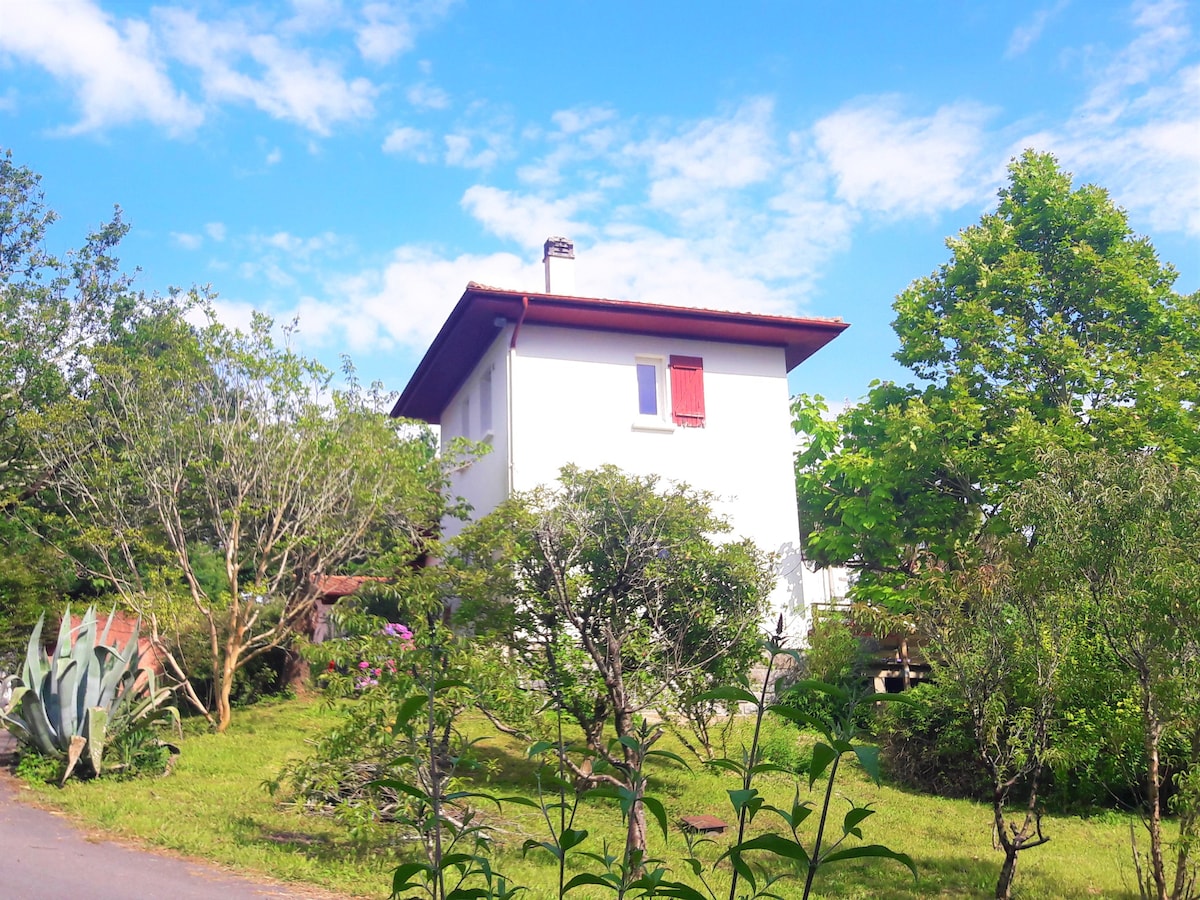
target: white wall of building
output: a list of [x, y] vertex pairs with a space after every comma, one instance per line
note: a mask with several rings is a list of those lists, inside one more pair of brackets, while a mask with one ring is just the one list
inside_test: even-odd
[[[492, 372], [492, 452], [455, 478], [454, 489], [469, 499], [479, 516], [503, 500], [510, 488], [519, 491], [555, 481], [560, 467], [570, 462], [587, 469], [610, 463], [636, 474], [656, 474], [716, 494], [715, 509], [730, 520], [733, 537], [746, 537], [779, 557], [780, 581], [772, 597], [773, 617], [783, 611], [793, 635], [803, 636], [806, 604], [828, 600], [832, 583], [825, 573], [812, 573], [801, 562], [794, 483], [793, 444], [786, 370], [783, 349], [541, 326], [522, 326], [515, 351], [509, 351], [510, 325], [497, 339], [450, 404], [442, 425], [443, 442], [463, 432], [462, 404], [470, 404], [469, 424], [478, 423], [482, 373]], [[669, 385], [663, 384], [665, 408], [658, 422], [638, 415], [637, 362], [658, 359], [669, 379], [667, 363], [672, 354], [703, 358], [706, 421], [704, 428], [684, 428], [671, 424]], [[468, 429], [467, 436], [477, 440], [483, 436]], [[449, 523], [448, 534], [457, 533], [457, 525]]]
[[[491, 450], [469, 465], [451, 476], [451, 489], [455, 495], [466, 498], [473, 508], [473, 517], [479, 517], [491, 511], [508, 496], [510, 451], [509, 394], [509, 328], [505, 329], [488, 350], [450, 402], [442, 416], [440, 435], [443, 456], [455, 438], [462, 437], [485, 444]], [[458, 519], [448, 519], [444, 524], [444, 535], [449, 538], [459, 533], [466, 523]], [[484, 385], [490, 377], [490, 392]]]

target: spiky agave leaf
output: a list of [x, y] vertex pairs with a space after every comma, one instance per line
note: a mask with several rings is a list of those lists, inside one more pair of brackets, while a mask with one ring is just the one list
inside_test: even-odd
[[103, 753], [106, 746], [108, 719], [108, 714], [105, 709], [98, 707], [92, 707], [85, 711], [84, 718], [83, 737], [86, 739], [88, 758], [95, 775], [101, 774]]
[[49, 657], [40, 646], [42, 622], [38, 623], [30, 640], [22, 680], [7, 711], [0, 716], [15, 736], [45, 755], [59, 758], [68, 755], [65, 779], [75, 770], [81, 758], [97, 775], [101, 768], [104, 749], [111, 739], [136, 724], [166, 717], [179, 721], [178, 710], [167, 704], [172, 689], [159, 686], [152, 671], [147, 671], [144, 683], [139, 683], [141, 654], [138, 644], [140, 623], [134, 627], [132, 637], [121, 647], [108, 644], [114, 610], [100, 635], [95, 608], [89, 608], [77, 629], [71, 629], [69, 609], [59, 630], [59, 644]]

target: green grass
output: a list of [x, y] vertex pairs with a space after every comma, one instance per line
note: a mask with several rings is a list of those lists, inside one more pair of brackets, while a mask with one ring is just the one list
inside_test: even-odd
[[[313, 702], [295, 701], [238, 711], [227, 735], [194, 734], [185, 738], [175, 771], [169, 778], [71, 784], [63, 790], [43, 785], [34, 788], [41, 801], [113, 835], [286, 881], [313, 884], [347, 897], [386, 897], [396, 853], [383, 842], [362, 849], [329, 819], [284, 809], [261, 785], [276, 776], [284, 760], [307, 754], [305, 740], [334, 725], [337, 713]], [[979, 898], [991, 896], [1002, 856], [991, 846], [990, 809], [975, 803], [932, 798], [870, 783], [854, 765], [845, 765], [835, 788], [835, 831], [848, 797], [879, 811], [863, 824], [865, 839], [912, 855], [920, 874], [917, 880], [895, 863], [855, 863], [822, 871], [817, 882], [822, 898]], [[1022, 855], [1016, 883], [1017, 896], [1031, 898], [1134, 898], [1129, 858], [1129, 821], [1112, 814], [1093, 819], [1047, 816], [1043, 823], [1051, 843]], [[495, 865], [517, 883], [530, 886], [529, 900], [551, 896], [557, 873], [539, 857], [522, 858], [519, 847], [527, 837], [547, 837], [538, 813], [523, 807], [479, 807], [499, 837]], [[664, 802], [671, 818], [707, 812], [731, 820], [726, 790], [736, 784], [698, 768], [693, 772], [665, 766], [655, 771], [652, 792]], [[519, 744], [498, 736], [488, 740], [483, 756], [488, 789], [498, 794], [533, 793], [532, 767]], [[624, 836], [615, 805], [608, 801], [588, 801], [576, 824], [592, 832], [583, 849], [599, 850], [604, 838], [618, 851]], [[665, 845], [656, 830], [650, 848], [681, 876], [682, 837], [674, 830]], [[794, 786], [786, 776], [768, 776], [758, 784], [771, 803], [790, 803]], [[704, 851], [711, 860], [732, 842], [728, 834]], [[799, 881], [786, 882], [781, 893], [799, 895]], [[819, 802], [823, 786], [819, 781], [810, 799]], [[761, 813], [758, 825], [778, 821]]]

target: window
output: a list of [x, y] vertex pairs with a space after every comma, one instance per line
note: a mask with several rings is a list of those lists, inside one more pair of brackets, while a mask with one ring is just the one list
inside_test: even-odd
[[648, 362], [639, 362], [636, 367], [637, 371], [638, 397], [638, 415], [659, 416], [659, 405], [658, 401], [659, 385], [658, 366]]
[[470, 398], [468, 396], [463, 399], [460, 411], [460, 432], [462, 437], [470, 438]]
[[492, 368], [488, 368], [482, 375], [480, 383], [480, 419], [481, 435], [486, 438], [493, 433]]
[[705, 427], [705, 408], [703, 382], [703, 361], [700, 357], [671, 356], [669, 360], [671, 389], [672, 418], [675, 424], [684, 427]]
[[664, 357], [636, 356], [635, 361], [636, 385], [636, 416], [633, 424], [634, 430], [663, 431], [670, 432], [674, 429], [667, 419], [666, 369]]

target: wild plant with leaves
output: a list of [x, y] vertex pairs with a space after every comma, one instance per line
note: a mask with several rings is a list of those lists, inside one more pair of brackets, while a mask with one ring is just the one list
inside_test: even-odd
[[[768, 662], [762, 683], [754, 693], [748, 679], [707, 692], [706, 698], [749, 705], [754, 709], [754, 728], [749, 746], [743, 746], [740, 759], [726, 758], [712, 760], [710, 765], [737, 775], [742, 785], [728, 793], [737, 824], [736, 842], [717, 859], [716, 867], [728, 859], [732, 872], [728, 897], [779, 897], [777, 883], [786, 877], [804, 877], [803, 898], [809, 898], [819, 870], [836, 863], [864, 858], [893, 859], [917, 874], [912, 858], [879, 844], [862, 844], [862, 823], [875, 812], [867, 805], [858, 805], [851, 801], [836, 837], [828, 835], [834, 821], [831, 809], [838, 772], [844, 758], [851, 755], [877, 783], [880, 777], [877, 747], [857, 742], [859, 706], [899, 699], [898, 695], [880, 694], [857, 696], [841, 687], [816, 681], [798, 682], [793, 689], [819, 692], [831, 698], [832, 713], [821, 720], [789, 706], [768, 702], [772, 674], [782, 657], [800, 665], [800, 653], [785, 648], [782, 616], [773, 635], [761, 644]], [[824, 740], [815, 744], [807, 771], [809, 792], [824, 777], [825, 789], [819, 805], [801, 798], [799, 780], [790, 808], [768, 804], [755, 784], [759, 776], [774, 772], [792, 774], [790, 769], [762, 759], [759, 742], [766, 714], [775, 714], [819, 733]], [[674, 881], [659, 894], [689, 900], [719, 900], [711, 872], [694, 850], [710, 839], [689, 839], [689, 855], [685, 861], [704, 890]], [[784, 827], [746, 837], [754, 822], [763, 813], [774, 816]], [[800, 830], [815, 812], [817, 816], [816, 834], [807, 846]], [[772, 868], [762, 862], [764, 856], [791, 863], [787, 869]], [[738, 893], [742, 882], [750, 893]]]
[[[320, 670], [329, 703], [338, 704], [344, 713], [341, 723], [316, 741], [313, 755], [290, 764], [267, 786], [274, 791], [283, 790], [289, 804], [333, 816], [346, 825], [354, 839], [363, 846], [387, 833], [400, 843], [422, 832], [417, 826], [429, 795], [449, 791], [471, 745], [457, 732], [457, 719], [471, 702], [461, 670], [468, 660], [466, 650], [435, 613], [428, 613], [416, 627], [362, 614], [353, 617], [354, 634], [308, 648], [305, 655]], [[423, 720], [428, 718], [435, 750], [426, 752]]]

